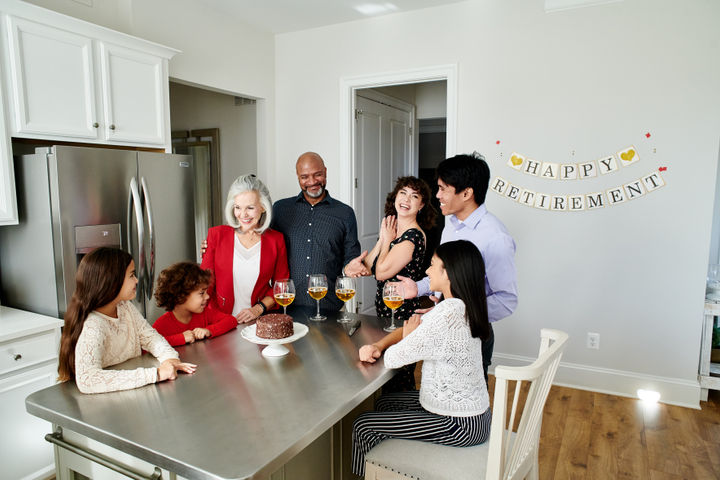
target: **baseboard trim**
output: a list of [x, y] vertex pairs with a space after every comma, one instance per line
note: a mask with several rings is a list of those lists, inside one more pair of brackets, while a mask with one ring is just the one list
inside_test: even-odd
[[[564, 362], [560, 362], [554, 383], [556, 385], [584, 390], [633, 398], [637, 398], [637, 389], [653, 390], [661, 393], [660, 402], [695, 409], [700, 409], [700, 401], [701, 389], [698, 381], [691, 381], [687, 380], [591, 366]], [[528, 357], [498, 353], [493, 356], [493, 365], [523, 366], [531, 363], [536, 359]], [[489, 370], [494, 373], [494, 367]]]

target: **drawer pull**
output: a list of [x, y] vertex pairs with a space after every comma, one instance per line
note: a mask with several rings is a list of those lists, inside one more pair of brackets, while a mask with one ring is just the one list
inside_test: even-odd
[[18, 361], [22, 359], [22, 355], [20, 354], [15, 354], [13, 357], [14, 360], [17, 361]]

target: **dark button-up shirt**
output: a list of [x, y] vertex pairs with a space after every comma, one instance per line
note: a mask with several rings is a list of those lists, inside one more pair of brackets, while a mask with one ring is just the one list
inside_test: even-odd
[[307, 293], [309, 274], [324, 273], [328, 280], [328, 293], [321, 303], [321, 308], [331, 310], [339, 310], [343, 304], [334, 294], [336, 278], [341, 275], [342, 269], [350, 261], [360, 255], [360, 246], [357, 235], [357, 223], [354, 211], [351, 207], [331, 197], [328, 192], [323, 200], [314, 205], [308, 203], [302, 192], [298, 196], [278, 200], [273, 207], [272, 228], [284, 234], [287, 250], [290, 273], [296, 288], [294, 305], [315, 307], [315, 301]]

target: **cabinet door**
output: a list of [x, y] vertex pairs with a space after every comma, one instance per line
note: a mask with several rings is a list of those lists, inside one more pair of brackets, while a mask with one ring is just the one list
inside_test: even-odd
[[44, 440], [45, 435], [53, 431], [50, 423], [27, 413], [25, 406], [25, 398], [33, 392], [53, 385], [57, 374], [57, 365], [54, 363], [0, 380], [0, 424], [3, 430], [0, 440], [0, 453], [1, 477], [17, 479], [24, 478], [46, 478], [54, 469], [54, 458], [52, 445]]
[[18, 136], [29, 136], [50, 135], [94, 140], [98, 138], [98, 132], [95, 102], [92, 42], [90, 38], [21, 19], [8, 17], [9, 62], [13, 105], [13, 133]]
[[164, 73], [165, 64], [162, 58], [103, 42], [100, 44], [101, 60], [101, 72], [103, 92], [104, 124], [107, 139], [112, 142], [158, 144], [164, 145], [166, 89], [164, 83], [166, 77]]
[[0, 225], [13, 225], [18, 223], [18, 219], [12, 151], [9, 141], [10, 135], [5, 122], [5, 113], [4, 91], [0, 87]]

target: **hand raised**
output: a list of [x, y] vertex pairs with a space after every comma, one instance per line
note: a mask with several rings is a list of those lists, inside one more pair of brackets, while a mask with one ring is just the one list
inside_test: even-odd
[[206, 251], [208, 246], [207, 239], [204, 239], [201, 244], [201, 256], [203, 256]]
[[395, 216], [387, 216], [382, 219], [381, 226], [380, 238], [385, 242], [390, 242], [396, 238], [397, 232], [397, 222]]

